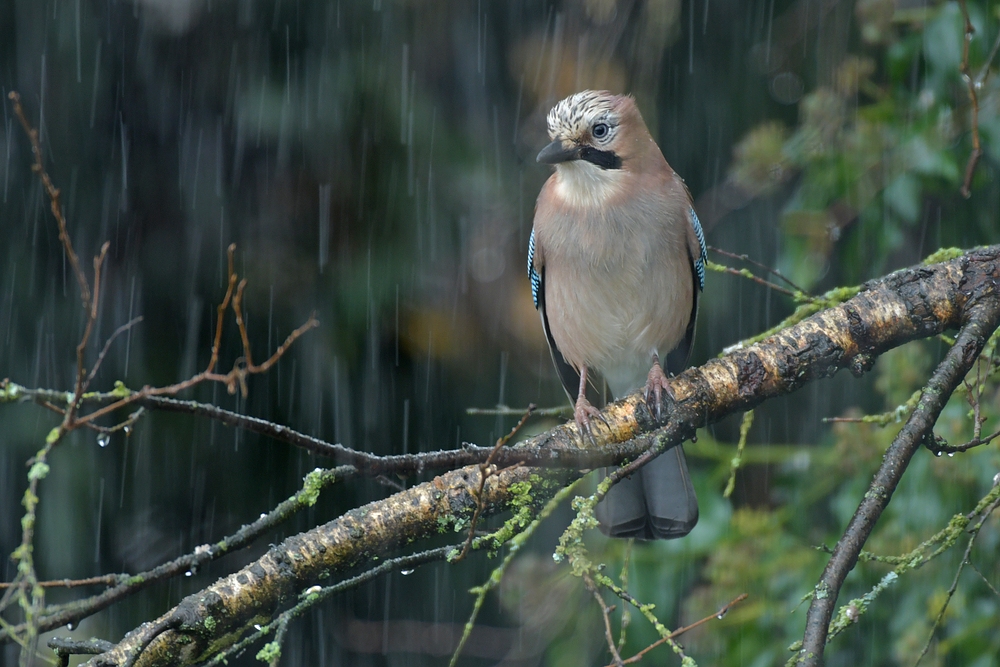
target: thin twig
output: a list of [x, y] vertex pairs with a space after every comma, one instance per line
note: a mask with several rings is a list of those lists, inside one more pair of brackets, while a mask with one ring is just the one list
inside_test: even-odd
[[939, 626], [942, 619], [957, 588], [959, 579], [964, 567], [968, 563], [972, 548], [984, 523], [1000, 503], [1000, 497], [985, 509], [981, 515], [979, 522], [970, 530], [971, 535], [968, 541], [966, 548], [941, 607], [933, 623], [924, 646], [913, 667], [917, 667], [929, 649], [936, 630]]
[[[378, 455], [325, 441], [273, 422], [223, 409], [211, 404], [134, 392], [140, 396], [131, 403], [147, 409], [182, 413], [212, 419], [225, 425], [250, 431], [303, 449], [321, 456], [331, 457], [339, 464], [355, 466], [359, 474], [372, 477], [388, 474], [410, 476], [432, 470], [442, 470], [480, 464], [493, 454], [493, 463], [504, 466], [517, 464], [548, 466], [568, 464], [565, 460], [555, 461], [539, 452], [532, 454], [510, 448], [503, 448], [494, 454], [494, 446], [483, 447], [463, 442], [460, 449], [430, 451], [410, 454]], [[61, 415], [65, 411], [55, 403], [67, 403], [73, 399], [70, 392], [47, 389], [31, 389], [7, 380], [0, 380], [0, 397], [4, 400], [31, 400]], [[81, 397], [84, 404], [114, 405], [115, 409], [121, 407], [122, 387], [112, 392], [90, 392]], [[581, 467], [589, 467], [591, 460], [580, 461]], [[515, 414], [524, 415], [523, 408]], [[101, 415], [109, 411], [102, 408]], [[94, 427], [100, 431], [104, 427]]]
[[[110, 574], [75, 580], [68, 579], [45, 581], [38, 582], [38, 585], [44, 588], [71, 588], [83, 586], [102, 585], [114, 585], [124, 578], [128, 575], [120, 575]], [[17, 584], [10, 582], [0, 582], [0, 589], [4, 589]]]
[[478, 489], [473, 495], [476, 501], [476, 507], [471, 521], [467, 538], [461, 552], [452, 562], [456, 562], [462, 560], [470, 549], [475, 536], [476, 527], [483, 508], [481, 496], [487, 480], [494, 470], [493, 460], [496, 455], [524, 425], [535, 409], [535, 404], [530, 404], [519, 421], [510, 432], [498, 439], [488, 458], [479, 467], [479, 482]]
[[98, 371], [102, 363], [112, 344], [117, 337], [126, 332], [143, 320], [143, 316], [137, 316], [128, 322], [118, 327], [108, 339], [98, 356], [84, 384], [84, 392]]
[[97, 319], [100, 293], [101, 270], [110, 244], [106, 241], [102, 246], [100, 254], [94, 260], [94, 276], [93, 295], [87, 317], [87, 322], [84, 333], [76, 349], [77, 363], [77, 374], [74, 391], [74, 399], [65, 414], [62, 429], [65, 433], [74, 429], [75, 418], [87, 385], [86, 370], [84, 363], [84, 354], [95, 323]]
[[607, 605], [596, 585], [593, 581], [589, 574], [584, 574], [583, 579], [586, 587], [591, 593], [597, 602], [602, 614], [606, 642], [609, 650], [612, 656], [612, 663], [611, 667], [623, 667], [624, 663], [614, 640], [613, 633], [611, 628], [610, 615], [614, 609], [614, 607]]
[[995, 596], [1000, 597], [1000, 592], [985, 576], [971, 560], [968, 564], [979, 576], [990, 590], [992, 591]]
[[[619, 577], [622, 589], [627, 590], [629, 578], [629, 569], [634, 539], [628, 539], [624, 550], [622, 570]], [[624, 646], [626, 641], [627, 629], [630, 624], [631, 616], [628, 605], [623, 605], [620, 626], [618, 646], [619, 655]]]
[[755, 275], [746, 269], [740, 270], [713, 262], [709, 261], [706, 265], [708, 269], [718, 272], [745, 278], [763, 286], [794, 298], [809, 301], [813, 298], [809, 297], [802, 293], [793, 291], [770, 282]]
[[67, 231], [66, 222], [60, 202], [60, 190], [55, 187], [44, 167], [42, 152], [38, 131], [32, 128], [27, 119], [20, 101], [20, 95], [15, 91], [11, 91], [7, 96], [13, 103], [14, 111], [30, 141], [34, 158], [32, 169], [37, 173], [49, 197], [52, 212], [57, 221], [59, 229], [59, 238], [62, 243], [79, 286], [83, 305], [85, 310], [89, 309], [91, 295], [88, 282], [81, 268]]
[[[279, 357], [285, 353], [292, 343], [309, 330], [320, 325], [313, 313], [308, 321], [292, 332], [285, 341], [265, 364], [252, 368], [237, 364], [226, 374], [215, 373], [208, 369], [184, 381], [164, 387], [147, 387], [78, 419], [75, 423], [82, 425], [146, 397], [163, 396], [172, 396], [205, 381], [215, 381], [224, 384], [231, 393], [235, 393], [238, 384], [245, 387], [244, 380], [247, 374], [265, 372]], [[217, 360], [215, 352], [208, 368], [213, 368]]]
[[944, 454], [951, 455], [955, 453], [960, 453], [976, 447], [988, 444], [1000, 436], [1000, 429], [983, 438], [975, 437], [969, 441], [960, 445], [949, 445], [942, 439], [935, 437], [931, 437], [925, 438], [924, 443], [925, 447], [937, 456]]
[[673, 639], [686, 632], [713, 620], [721, 620], [728, 612], [733, 607], [748, 598], [748, 593], [742, 593], [721, 608], [713, 614], [705, 617], [689, 625], [677, 629], [670, 633], [669, 638], [661, 638], [643, 649], [624, 661], [624, 664], [633, 664], [639, 662], [645, 654], [660, 645], [666, 643], [669, 639]]
[[[524, 408], [509, 407], [504, 405], [499, 405], [494, 408], [480, 408], [472, 407], [466, 409], [466, 415], [503, 416], [511, 416], [518, 417], [524, 414]], [[542, 416], [565, 417], [572, 415], [573, 410], [572, 406], [563, 406], [548, 408], [537, 408], [533, 411], [533, 415]]]
[[979, 129], [979, 102], [978, 91], [984, 84], [989, 74], [991, 65], [1000, 50], [1000, 32], [997, 37], [986, 60], [977, 74], [973, 76], [969, 62], [970, 45], [975, 31], [967, 7], [966, 0], [959, 0], [964, 22], [964, 37], [962, 59], [959, 69], [963, 80], [966, 84], [971, 105], [971, 117], [970, 122], [971, 128], [972, 150], [967, 162], [963, 184], [959, 192], [966, 198], [971, 197], [971, 182], [978, 163], [983, 154]]
[[729, 498], [732, 494], [735, 488], [735, 481], [736, 473], [743, 463], [743, 456], [749, 431], [754, 421], [754, 411], [750, 410], [745, 412], [742, 419], [740, 428], [736, 454], [730, 462], [730, 472], [728, 481], [723, 494], [723, 498]]
[[806, 296], [810, 296], [809, 292], [798, 285], [779, 271], [760, 262], [754, 260], [744, 254], [737, 254], [712, 246], [708, 246], [708, 250], [729, 258], [749, 263], [773, 275], [787, 284], [794, 290]]

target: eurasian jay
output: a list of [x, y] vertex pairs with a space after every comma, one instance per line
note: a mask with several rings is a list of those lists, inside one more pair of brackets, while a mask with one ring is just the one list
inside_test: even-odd
[[[683, 180], [670, 167], [648, 131], [633, 98], [602, 91], [582, 91], [557, 103], [546, 117], [550, 142], [538, 155], [536, 161], [556, 166], [538, 196], [529, 247], [528, 269], [533, 295], [557, 372], [574, 406], [575, 421], [582, 436], [591, 436], [591, 419], [601, 415], [587, 397], [588, 379], [593, 387], [601, 386], [599, 373], [615, 398], [644, 386], [646, 403], [659, 417], [663, 392], [673, 396], [660, 357], [670, 374], [685, 369], [693, 339], [699, 292], [704, 286], [706, 251], [703, 233]], [[675, 538], [688, 534], [698, 520], [697, 501], [681, 446], [675, 446], [643, 467], [639, 472], [615, 485], [595, 510], [603, 532], [614, 537]]]

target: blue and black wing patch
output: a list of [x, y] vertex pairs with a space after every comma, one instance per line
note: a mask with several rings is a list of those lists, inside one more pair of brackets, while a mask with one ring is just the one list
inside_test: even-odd
[[[527, 268], [528, 274], [531, 286], [532, 296], [536, 310], [540, 305], [540, 299], [541, 277], [534, 267], [535, 243], [535, 234], [533, 229], [529, 238]], [[703, 241], [701, 246], [705, 247]], [[700, 226], [697, 228], [700, 230]]]
[[[700, 290], [704, 290], [705, 282], [707, 255], [707, 249], [703, 229], [699, 219], [693, 207], [690, 209], [691, 221], [700, 249], [700, 256], [693, 259], [694, 269], [699, 282], [699, 286]], [[533, 250], [533, 236], [531, 246]], [[529, 258], [529, 270], [531, 261]]]

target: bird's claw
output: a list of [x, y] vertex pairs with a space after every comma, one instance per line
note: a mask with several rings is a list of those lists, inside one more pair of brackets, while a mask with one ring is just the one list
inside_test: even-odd
[[610, 426], [600, 411], [591, 404], [585, 397], [582, 396], [577, 399], [574, 410], [574, 418], [579, 431], [582, 437], [586, 436], [593, 444], [595, 441], [591, 424], [591, 419], [595, 418], [601, 421], [610, 431]]
[[675, 396], [668, 379], [658, 361], [654, 363], [648, 375], [644, 391], [644, 399], [651, 413], [653, 412], [653, 406], [650, 401], [651, 394], [655, 401], [656, 420], [660, 421], [662, 417], [662, 397], [665, 392], [672, 400], [677, 400]]

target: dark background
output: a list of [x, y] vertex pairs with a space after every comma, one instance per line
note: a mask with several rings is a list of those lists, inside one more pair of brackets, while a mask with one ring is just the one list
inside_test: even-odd
[[[45, 195], [30, 168], [31, 153], [5, 94], [16, 89], [42, 138], [46, 167], [61, 191], [71, 236], [87, 270], [104, 240], [111, 242], [89, 361], [114, 329], [138, 314], [144, 321], [113, 346], [94, 387], [168, 385], [201, 370], [209, 358], [216, 306], [225, 292], [225, 248], [235, 242], [238, 272], [249, 280], [245, 301], [255, 360], [261, 361], [314, 310], [323, 325], [298, 342], [269, 375], [252, 378], [246, 400], [210, 385], [185, 394], [380, 455], [492, 442], [517, 420], [465, 415], [466, 407], [564, 403], [531, 301], [524, 266], [535, 196], [550, 171], [533, 159], [545, 142], [544, 114], [556, 100], [585, 87], [632, 93], [668, 161], [687, 181], [711, 244], [780, 268], [812, 292], [863, 281], [917, 261], [941, 246], [995, 242], [998, 199], [991, 134], [998, 122], [992, 78], [983, 89], [981, 127], [987, 149], [968, 202], [958, 194], [969, 146], [967, 97], [958, 74], [962, 34], [956, 3], [696, 0], [541, 2], [240, 0], [0, 0], [0, 74], [4, 111], [0, 141], [0, 375], [30, 387], [71, 390], [84, 318]], [[721, 497], [737, 433], [739, 417], [710, 428], [688, 451], [701, 501], [702, 523], [685, 541], [635, 546], [630, 583], [670, 627], [695, 620], [742, 591], [752, 592], [744, 608], [687, 640], [703, 664], [777, 664], [801, 627], [804, 609], [789, 615], [823, 564], [813, 545], [834, 540], [861, 495], [890, 432], [825, 426], [822, 417], [892, 409], [918, 387], [942, 347], [930, 341], [901, 349], [863, 380], [839, 376], [758, 409], [751, 436], [759, 461], [740, 473], [732, 502]], [[152, 414], [102, 448], [93, 432], [77, 431], [55, 450], [42, 493], [35, 555], [41, 579], [140, 571], [234, 531], [294, 492], [306, 472], [330, 462], [254, 435], [182, 415]], [[433, 565], [405, 578], [398, 573], [338, 598], [292, 626], [283, 664], [439, 665], [472, 607], [468, 588], [483, 581], [497, 562], [478, 554], [459, 566]], [[604, 664], [596, 607], [549, 557], [569, 511], [554, 517], [485, 608], [465, 664]], [[998, 464], [995, 448], [959, 461], [920, 460], [901, 492], [882, 544], [892, 554], [911, 548], [981, 496]], [[833, 652], [830, 664], [912, 664], [937, 608], [927, 600], [953, 575], [955, 560], [894, 589]], [[700, 317], [693, 364], [780, 321], [793, 307], [790, 299], [744, 280], [710, 272]], [[57, 419], [38, 406], [0, 407], [0, 553], [17, 546], [27, 461]], [[160, 585], [84, 622], [73, 634], [112, 639], [263, 552], [266, 541], [183, 580]], [[347, 508], [392, 493], [378, 482], [358, 481], [336, 488], [270, 541], [331, 519]], [[978, 581], [957, 607], [957, 628], [996, 627], [999, 601]], [[930, 664], [997, 665], [996, 642], [977, 633]], [[996, 18], [974, 3], [977, 65], [997, 32]], [[595, 547], [617, 574], [624, 545], [595, 538]], [[845, 596], [864, 593], [886, 570], [860, 569]], [[642, 648], [655, 634], [634, 614], [629, 647]], [[241, 352], [231, 321], [222, 346], [225, 370]], [[995, 520], [974, 553], [997, 545]], [[965, 428], [960, 404], [951, 416], [956, 434]], [[996, 583], [995, 557], [980, 567]], [[16, 566], [6, 559], [0, 571], [9, 582]], [[529, 433], [558, 423], [538, 417]]]

